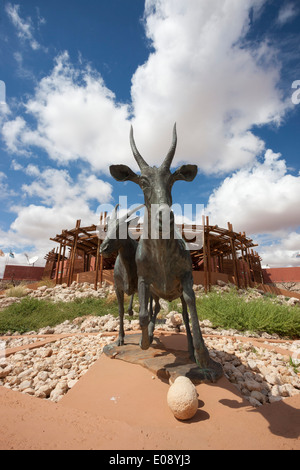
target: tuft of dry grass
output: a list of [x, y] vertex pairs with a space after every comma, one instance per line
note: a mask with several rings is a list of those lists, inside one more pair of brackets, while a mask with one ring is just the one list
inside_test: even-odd
[[27, 288], [23, 285], [20, 284], [19, 286], [11, 287], [7, 289], [6, 288], [5, 295], [7, 297], [14, 297], [21, 298], [26, 296], [28, 292], [27, 293]]

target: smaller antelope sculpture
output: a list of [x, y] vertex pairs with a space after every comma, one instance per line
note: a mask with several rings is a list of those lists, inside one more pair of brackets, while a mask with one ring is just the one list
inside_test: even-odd
[[[117, 251], [118, 253], [114, 268], [114, 283], [119, 309], [119, 317], [120, 321], [119, 332], [119, 336], [117, 342], [118, 346], [124, 345], [124, 293], [131, 296], [128, 313], [132, 315], [132, 304], [134, 295], [137, 291], [138, 287], [138, 279], [135, 258], [138, 242], [130, 237], [128, 233], [129, 223], [136, 219], [128, 220], [134, 213], [145, 205], [142, 205], [130, 211], [121, 217], [118, 217], [117, 211], [119, 205], [117, 204], [112, 214], [111, 218], [108, 218], [106, 229], [106, 236], [100, 248], [100, 253], [105, 256]], [[152, 299], [150, 300], [149, 315], [149, 327], [148, 329], [150, 341], [152, 343], [156, 317], [160, 310], [159, 299], [155, 297], [155, 306], [153, 314]]]

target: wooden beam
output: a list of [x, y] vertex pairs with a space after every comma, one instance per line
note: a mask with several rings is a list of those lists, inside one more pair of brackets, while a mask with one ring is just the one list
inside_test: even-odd
[[209, 218], [210, 217], [206, 216], [206, 237], [207, 257], [207, 277], [208, 289], [210, 292], [211, 288], [211, 260], [210, 241], [210, 237], [209, 230], [210, 232], [209, 223]]
[[203, 232], [203, 252], [204, 270], [204, 285], [205, 293], [207, 293], [208, 289], [208, 285], [207, 266], [207, 248], [206, 231], [205, 220], [205, 216], [202, 216]]
[[247, 290], [248, 285], [247, 278], [247, 262], [244, 255], [244, 245], [242, 244], [241, 250], [243, 266], [243, 272], [244, 282], [244, 286]]
[[71, 253], [70, 257], [70, 261], [68, 279], [68, 287], [71, 285], [74, 269], [75, 258], [76, 254], [77, 246], [78, 234], [78, 230], [80, 227], [81, 220], [77, 220], [76, 225], [76, 231], [74, 232], [74, 236]]
[[60, 242], [60, 246], [59, 251], [57, 262], [56, 269], [55, 284], [56, 286], [58, 282], [59, 268], [61, 257], [62, 246], [62, 242]]
[[230, 241], [232, 257], [233, 261], [234, 273], [235, 281], [237, 288], [240, 288], [240, 282], [238, 268], [236, 253], [236, 250], [234, 240], [234, 233], [232, 227], [232, 225], [229, 221], [228, 223], [228, 228], [232, 236], [230, 236]]
[[[98, 243], [97, 248], [96, 259], [95, 276], [95, 280], [94, 289], [97, 290], [98, 278], [99, 267], [100, 249], [101, 241], [98, 237]], [[102, 256], [101, 257], [102, 259]]]
[[[96, 267], [95, 280], [94, 289], [97, 290], [99, 269], [99, 263], [100, 265], [100, 283], [102, 286], [102, 281], [103, 273], [102, 275], [103, 265], [103, 257], [100, 253], [100, 249], [101, 243], [102, 242], [98, 236], [97, 248], [96, 257]], [[106, 222], [107, 212], [100, 214], [100, 224], [106, 224]]]
[[62, 284], [63, 272], [64, 272], [65, 260], [65, 254], [66, 246], [64, 243], [63, 247], [62, 262], [62, 263], [60, 275], [59, 283]]

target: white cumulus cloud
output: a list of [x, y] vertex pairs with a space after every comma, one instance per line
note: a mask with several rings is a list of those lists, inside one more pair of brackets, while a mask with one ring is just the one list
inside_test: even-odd
[[254, 7], [259, 8], [264, 2], [249, 0], [239, 2], [232, 0], [221, 2], [217, 0], [204, 1], [192, 0], [186, 2], [169, 0], [163, 1], [147, 0], [145, 21], [147, 34], [153, 46], [153, 52], [146, 63], [138, 68], [132, 80], [132, 95], [134, 115], [134, 122], [139, 150], [152, 164], [161, 162], [163, 149], [168, 148], [173, 122], [177, 121], [179, 139], [174, 164], [184, 159], [196, 163], [200, 168], [209, 173], [235, 170], [254, 160], [263, 150], [264, 144], [251, 130], [253, 126], [271, 123], [279, 124], [287, 106], [277, 88], [281, 68], [274, 62], [274, 51], [265, 41], [257, 46], [248, 44], [245, 37], [250, 27], [249, 11]]
[[34, 30], [31, 18], [23, 19], [20, 14], [20, 5], [17, 4], [13, 5], [9, 2], [6, 6], [6, 12], [13, 25], [14, 25], [17, 31], [17, 34], [20, 39], [24, 41], [28, 41], [29, 45], [33, 50], [37, 50], [41, 48], [41, 46], [35, 38], [34, 35]]
[[210, 215], [213, 223], [227, 226], [227, 221], [231, 222], [237, 231], [245, 231], [249, 233], [269, 233], [285, 228], [296, 228], [300, 225], [300, 221], [298, 216], [300, 199], [300, 177], [288, 173], [285, 160], [281, 158], [280, 154], [276, 154], [271, 150], [267, 150], [263, 162], [258, 161], [253, 164], [234, 173], [225, 179], [219, 187], [210, 196], [206, 210]]
[[27, 115], [34, 118], [36, 126], [24, 121], [24, 117], [19, 116], [4, 125], [3, 134], [9, 150], [23, 152], [37, 146], [46, 151], [51, 158], [62, 163], [78, 159], [87, 161], [96, 169], [106, 171], [111, 162], [135, 165], [129, 146], [129, 119], [133, 123], [138, 147], [149, 163], [159, 164], [169, 148], [173, 123], [177, 121], [178, 133], [178, 147], [174, 162], [187, 161], [198, 164], [201, 169], [209, 173], [228, 172], [239, 168], [255, 159], [264, 150], [264, 144], [251, 129], [255, 126], [271, 123], [279, 124], [288, 106], [279, 93], [280, 66], [273, 60], [275, 51], [265, 42], [258, 45], [248, 44], [244, 39], [250, 27], [249, 11], [253, 8], [258, 8], [265, 2], [261, 0], [227, 1], [166, 0], [162, 2], [147, 0], [145, 6], [145, 29], [153, 50], [145, 64], [137, 68], [132, 80], [132, 106], [117, 102], [114, 93], [106, 87], [101, 76], [90, 67], [81, 65], [77, 68], [71, 63], [67, 51], [57, 57], [52, 72], [40, 81], [33, 96], [24, 103]]
[[66, 163], [79, 159], [89, 163], [97, 170], [108, 171], [108, 162], [122, 162], [128, 154], [129, 137], [128, 106], [116, 103], [114, 94], [106, 88], [100, 75], [93, 71], [88, 67], [82, 70], [78, 70], [70, 63], [68, 54], [64, 53], [57, 57], [53, 71], [39, 83], [35, 95], [25, 103], [26, 112], [35, 118], [37, 127], [31, 127], [20, 115], [4, 124], [2, 133], [8, 149], [12, 151], [21, 153], [35, 147], [45, 150], [52, 159], [61, 163]]
[[[300, 224], [296, 215], [299, 207], [300, 179], [289, 172], [284, 158], [265, 147], [265, 143], [255, 134], [255, 127], [271, 124], [279, 127], [291, 105], [291, 100], [286, 101], [280, 92], [281, 66], [275, 51], [267, 41], [248, 42], [247, 34], [265, 4], [266, 0], [208, 0], [145, 0], [144, 28], [152, 49], [147, 60], [132, 76], [131, 105], [118, 102], [113, 92], [107, 88], [99, 73], [83, 63], [74, 66], [66, 51], [57, 56], [52, 70], [38, 83], [32, 96], [24, 98], [23, 113], [16, 114], [8, 113], [3, 116], [2, 136], [8, 152], [13, 154], [12, 167], [26, 172], [34, 180], [21, 188], [27, 198], [39, 198], [39, 202], [23, 206], [15, 206], [16, 218], [10, 228], [11, 240], [19, 240], [25, 247], [29, 240], [37, 246], [43, 246], [53, 232], [72, 226], [77, 218], [87, 219], [91, 216], [91, 201], [107, 202], [111, 194], [111, 187], [95, 176], [100, 172], [107, 173], [110, 163], [124, 163], [137, 170], [129, 145], [130, 123], [134, 126], [136, 145], [150, 165], [160, 165], [170, 145], [173, 123], [177, 121], [178, 145], [173, 164], [178, 165], [182, 162], [195, 163], [204, 173], [228, 176], [210, 197], [207, 209], [214, 223], [224, 226], [230, 221], [235, 229], [252, 234], [274, 234], [276, 247], [292, 259], [292, 253], [282, 236], [286, 238], [286, 228], [296, 234]], [[22, 20], [19, 7], [8, 4], [7, 11], [21, 37], [34, 46], [34, 32], [30, 21]], [[54, 167], [41, 170], [31, 161], [26, 167], [15, 159], [20, 153], [30, 157], [37, 150], [45, 151]], [[86, 165], [87, 170], [79, 174], [75, 179], [63, 168], [73, 161]], [[281, 23], [289, 21], [296, 10], [281, 11]], [[56, 190], [64, 186], [64, 195]]]

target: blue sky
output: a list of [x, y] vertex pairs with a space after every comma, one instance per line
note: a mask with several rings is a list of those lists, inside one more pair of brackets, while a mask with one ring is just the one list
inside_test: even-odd
[[173, 202], [181, 205], [192, 204], [195, 219], [197, 205], [203, 205], [211, 223], [226, 227], [229, 220], [236, 231], [244, 231], [257, 242], [263, 265], [274, 266], [300, 266], [300, 220], [299, 216], [300, 196], [299, 142], [300, 110], [300, 6], [295, 0], [223, 0], [86, 0], [39, 2], [32, 0], [13, 2], [0, 0], [0, 80], [6, 84], [6, 100], [0, 106], [0, 249], [7, 255], [0, 259], [0, 278], [8, 252], [14, 252], [14, 263], [26, 263], [25, 252], [30, 256], [38, 255], [41, 263], [47, 252], [57, 246], [48, 239], [63, 229], [74, 227], [78, 218], [84, 226], [98, 222], [100, 208], [105, 204], [116, 204], [121, 196], [128, 196], [128, 205], [144, 201], [141, 189], [133, 183], [122, 184], [113, 180], [107, 170], [111, 163], [123, 163], [138, 171], [129, 146], [129, 129], [133, 123], [137, 147], [151, 165], [159, 165], [170, 147], [173, 123], [177, 123], [178, 145], [172, 168], [184, 163], [196, 163], [200, 169], [193, 183], [177, 182], [173, 188]]

